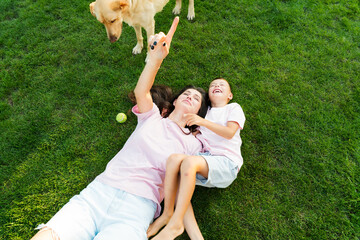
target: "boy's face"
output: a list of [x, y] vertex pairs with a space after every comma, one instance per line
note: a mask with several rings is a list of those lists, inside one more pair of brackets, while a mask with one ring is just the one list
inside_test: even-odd
[[215, 79], [210, 83], [209, 90], [209, 97], [211, 102], [221, 100], [226, 100], [227, 102], [231, 100], [233, 96], [231, 92], [230, 86], [228, 82], [226, 80], [222, 79]]

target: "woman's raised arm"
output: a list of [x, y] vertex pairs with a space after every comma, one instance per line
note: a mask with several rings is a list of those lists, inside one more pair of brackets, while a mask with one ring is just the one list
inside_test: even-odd
[[153, 85], [156, 75], [159, 69], [164, 58], [168, 55], [172, 38], [176, 30], [179, 20], [177, 16], [173, 22], [171, 27], [167, 35], [161, 32], [153, 36], [149, 39], [150, 49], [148, 59], [135, 88], [134, 91], [135, 96], [139, 112], [143, 113], [151, 110], [153, 106], [153, 102], [151, 97], [150, 90]]

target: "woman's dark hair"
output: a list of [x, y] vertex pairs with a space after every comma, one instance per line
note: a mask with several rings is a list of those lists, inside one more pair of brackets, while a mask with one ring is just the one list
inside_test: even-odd
[[[171, 88], [165, 85], [153, 85], [150, 91], [152, 98], [153, 101], [158, 107], [162, 116], [168, 112], [172, 105], [173, 94]], [[129, 98], [134, 105], [136, 104], [136, 100], [134, 92], [133, 91], [128, 94]]]
[[[153, 85], [150, 91], [153, 101], [158, 107], [161, 115], [165, 118], [169, 116], [174, 109], [173, 102], [184, 92], [189, 89], [193, 89], [197, 91], [201, 94], [201, 105], [198, 113], [197, 114], [204, 119], [207, 112], [208, 106], [208, 96], [204, 89], [190, 85], [187, 86], [180, 90], [178, 94], [173, 95], [171, 88], [165, 85]], [[136, 104], [136, 99], [133, 91], [128, 94], [129, 98], [133, 104]], [[192, 126], [186, 126], [191, 132], [195, 132], [198, 126], [194, 125]]]

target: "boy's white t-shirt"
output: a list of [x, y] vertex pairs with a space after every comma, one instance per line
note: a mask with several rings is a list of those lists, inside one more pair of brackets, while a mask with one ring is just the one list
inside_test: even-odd
[[243, 129], [245, 121], [245, 116], [243, 111], [240, 105], [236, 103], [230, 103], [225, 106], [218, 108], [213, 107], [208, 109], [205, 119], [210, 121], [221, 125], [226, 126], [228, 121], [236, 122], [239, 126], [239, 128], [232, 139], [229, 140], [220, 136], [208, 129], [204, 127], [200, 126], [200, 133], [196, 136], [203, 143], [203, 151], [211, 152], [211, 155], [216, 155], [225, 156], [232, 160], [238, 165], [240, 170], [243, 163], [243, 159], [241, 153], [241, 147], [242, 141], [240, 135], [240, 130]]
[[105, 171], [98, 176], [96, 180], [129, 193], [149, 199], [157, 203], [158, 207], [155, 216], [156, 218], [160, 212], [160, 204], [164, 197], [163, 186], [166, 167], [166, 161], [169, 156], [174, 153], [181, 153], [190, 155], [194, 155], [201, 150], [201, 142], [197, 139], [191, 133], [187, 135], [183, 132], [189, 133], [188, 129], [179, 127], [176, 123], [169, 119], [161, 117], [158, 107], [154, 104], [152, 110], [145, 113], [139, 113], [136, 105], [132, 110], [138, 118], [138, 123], [136, 128], [123, 147], [113, 158], [107, 165]]

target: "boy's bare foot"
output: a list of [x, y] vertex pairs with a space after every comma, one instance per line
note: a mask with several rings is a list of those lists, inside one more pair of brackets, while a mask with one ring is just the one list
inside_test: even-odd
[[152, 240], [172, 240], [176, 238], [177, 236], [181, 235], [184, 231], [184, 226], [182, 225], [177, 226], [173, 226], [167, 225], [164, 229], [160, 231], [160, 233], [155, 236]]
[[166, 216], [163, 214], [158, 218], [151, 224], [150, 225], [147, 231], [147, 236], [148, 238], [154, 235], [164, 226], [169, 222], [170, 218], [170, 216]]

